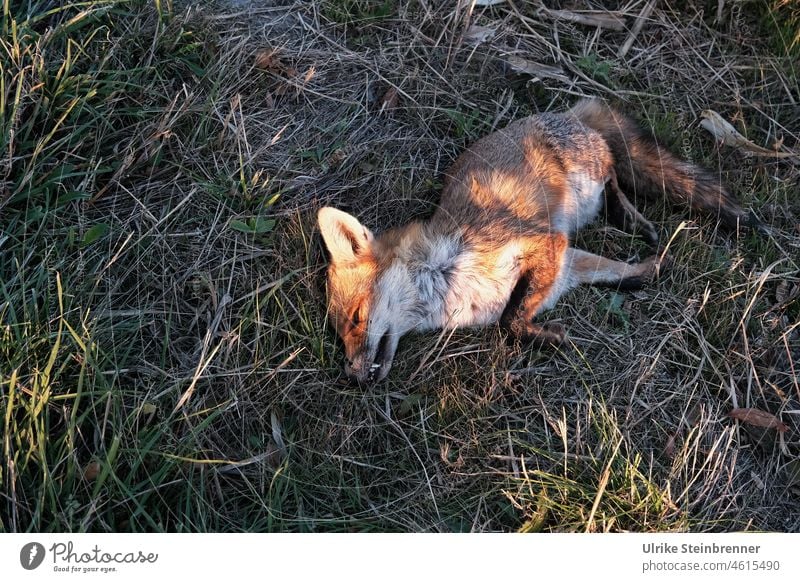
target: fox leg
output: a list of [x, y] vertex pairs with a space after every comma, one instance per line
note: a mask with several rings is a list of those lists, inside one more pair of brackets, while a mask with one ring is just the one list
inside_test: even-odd
[[568, 271], [568, 279], [573, 285], [580, 284], [587, 284], [612, 287], [622, 290], [632, 290], [640, 288], [646, 283], [657, 277], [661, 266], [656, 255], [651, 256], [638, 263], [630, 264], [624, 262], [612, 260], [577, 249], [569, 248], [565, 260], [565, 267]]
[[619, 187], [615, 171], [612, 168], [606, 185], [605, 208], [607, 219], [612, 225], [626, 232], [633, 234], [638, 232], [651, 247], [655, 248], [658, 243], [658, 235], [654, 225], [642, 215], [629, 200]]
[[540, 345], [557, 345], [563, 341], [566, 334], [562, 325], [551, 323], [536, 324], [533, 320], [537, 313], [551, 306], [563, 292], [563, 264], [568, 250], [568, 241], [564, 234], [557, 234], [531, 238], [522, 261], [521, 274], [502, 315], [500, 320], [501, 326], [509, 332], [511, 338]]
[[540, 312], [553, 306], [560, 296], [572, 288], [580, 284], [614, 287], [621, 290], [636, 290], [659, 275], [660, 265], [655, 254], [638, 263], [630, 264], [605, 258], [579, 249], [569, 248], [566, 236], [559, 234], [533, 238], [522, 260], [521, 274], [501, 317], [500, 322], [502, 327], [507, 330], [512, 338], [540, 345], [558, 345], [566, 338], [565, 328], [557, 323], [534, 323], [533, 319]]

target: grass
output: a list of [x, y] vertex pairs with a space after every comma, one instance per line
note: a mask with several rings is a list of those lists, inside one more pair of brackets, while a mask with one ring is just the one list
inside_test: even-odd
[[[525, 3], [474, 10], [469, 19], [499, 32], [477, 47], [459, 41], [468, 15], [432, 3], [319, 0], [288, 6], [231, 1], [200, 12], [178, 4], [112, 0], [75, 3], [3, 3], [0, 48], [0, 415], [3, 423], [0, 529], [8, 531], [798, 531], [798, 367], [800, 363], [797, 165], [715, 146], [696, 122], [702, 109], [715, 109], [759, 146], [780, 142], [798, 152], [796, 9], [784, 1], [727, 6], [721, 21], [701, 2], [680, 11], [657, 7], [625, 57], [616, 53], [629, 33], [543, 19]], [[644, 212], [657, 223], [676, 265], [666, 279], [635, 294], [587, 288], [573, 291], [548, 317], [568, 325], [571, 345], [553, 353], [506, 346], [495, 328], [405, 337], [388, 381], [367, 391], [340, 382], [341, 348], [325, 320], [324, 253], [314, 225], [314, 211], [325, 203], [348, 209], [376, 230], [429, 214], [438, 196], [444, 170], [470, 141], [528, 112], [563, 109], [583, 94], [612, 98], [634, 114], [680, 155], [721, 172], [741, 199], [772, 228], [769, 238], [732, 238], [676, 209], [655, 205]], [[601, 222], [579, 235], [577, 245], [627, 259], [645, 249]], [[562, 69], [569, 80], [508, 75], [502, 57], [509, 52]], [[783, 435], [726, 418], [735, 406], [771, 411], [790, 427]], [[398, 88], [397, 103], [380, 111], [388, 88]], [[619, 7], [630, 26], [640, 9], [632, 4]]]

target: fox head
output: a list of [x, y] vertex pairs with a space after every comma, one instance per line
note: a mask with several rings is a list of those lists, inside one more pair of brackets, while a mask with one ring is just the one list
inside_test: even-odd
[[396, 246], [377, 238], [353, 216], [333, 208], [325, 207], [318, 212], [319, 227], [330, 256], [328, 271], [328, 314], [344, 346], [346, 359], [344, 369], [347, 376], [361, 384], [380, 381], [388, 374], [401, 336], [416, 326], [416, 293], [407, 265], [398, 255]]

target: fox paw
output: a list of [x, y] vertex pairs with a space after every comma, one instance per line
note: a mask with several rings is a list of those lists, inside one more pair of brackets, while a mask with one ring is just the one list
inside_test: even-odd
[[533, 334], [530, 341], [536, 345], [549, 346], [558, 346], [564, 342], [567, 334], [564, 326], [558, 323], [547, 322], [541, 325]]
[[550, 322], [539, 324], [528, 321], [517, 319], [508, 326], [509, 336], [509, 340], [529, 344], [540, 347], [551, 346], [557, 346], [564, 342], [566, 335], [566, 330], [562, 324]]
[[650, 247], [654, 249], [658, 247], [659, 237], [658, 233], [653, 224], [649, 222], [641, 223], [639, 224], [640, 230], [640, 236], [647, 242]]
[[649, 280], [655, 280], [665, 275], [671, 268], [673, 264], [673, 260], [671, 256], [666, 254], [662, 251], [661, 251], [645, 259], [642, 263], [647, 264]]
[[673, 262], [670, 257], [666, 255], [662, 257], [658, 253], [646, 258], [636, 265], [637, 269], [635, 274], [620, 280], [616, 286], [619, 291], [635, 291], [656, 280], [665, 274]]

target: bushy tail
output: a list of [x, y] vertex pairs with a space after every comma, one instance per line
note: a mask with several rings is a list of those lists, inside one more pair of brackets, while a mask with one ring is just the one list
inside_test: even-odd
[[572, 111], [583, 123], [601, 134], [608, 144], [614, 159], [614, 166], [618, 181], [623, 191], [631, 198], [641, 195], [652, 198], [665, 193], [672, 201], [718, 217], [725, 227], [734, 230], [741, 226], [760, 228], [757, 219], [741, 207], [731, 193], [726, 190], [719, 177], [704, 169], [679, 159], [659, 144], [630, 118], [596, 99], [585, 99], [576, 104]]

